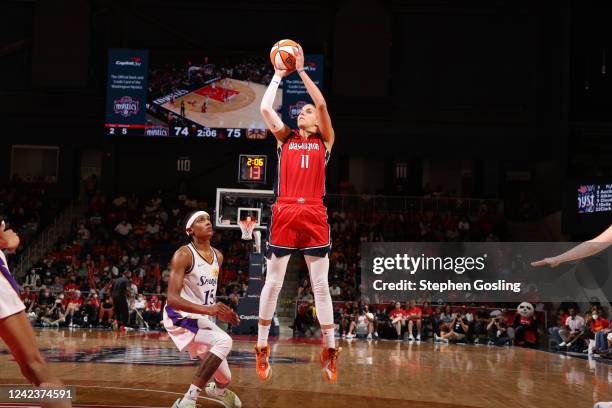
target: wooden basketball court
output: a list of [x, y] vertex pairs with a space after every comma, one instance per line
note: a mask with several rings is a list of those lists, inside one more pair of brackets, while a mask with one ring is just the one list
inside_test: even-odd
[[[260, 103], [267, 87], [264, 85], [232, 79], [223, 79], [178, 98], [173, 102], [166, 102], [162, 107], [180, 116], [181, 101], [185, 102], [185, 113], [187, 118], [206, 127], [215, 128], [240, 128], [265, 129], [266, 125], [260, 112]], [[282, 100], [282, 90], [278, 90], [274, 103], [280, 107]], [[230, 93], [229, 100], [225, 100], [221, 91], [226, 88]], [[206, 113], [201, 113], [202, 105], [208, 100]]]
[[[535, 350], [465, 345], [412, 344], [392, 342], [340, 341], [342, 348], [338, 384], [330, 385], [321, 378], [318, 360], [319, 344], [282, 340], [273, 344], [273, 378], [264, 384], [255, 376], [253, 342], [247, 339], [236, 339], [230, 361], [233, 377], [231, 388], [238, 393], [245, 407], [292, 407], [307, 404], [312, 407], [399, 407], [428, 408], [499, 407], [504, 406], [521, 407], [591, 407], [595, 401], [611, 400], [612, 366], [605, 363], [585, 360]], [[184, 354], [180, 355], [164, 333], [131, 333], [120, 335], [108, 331], [75, 330], [37, 330], [38, 340], [53, 370], [68, 384], [76, 386], [77, 398], [74, 405], [169, 407], [187, 388], [196, 364]], [[25, 384], [15, 363], [3, 343], [0, 347], [0, 384]], [[221, 407], [218, 402], [201, 398], [200, 407]]]

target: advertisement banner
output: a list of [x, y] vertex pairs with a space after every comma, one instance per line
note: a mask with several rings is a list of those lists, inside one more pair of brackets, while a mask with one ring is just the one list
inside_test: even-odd
[[145, 128], [145, 121], [148, 74], [148, 50], [110, 49], [108, 56], [108, 78], [107, 87], [106, 120], [107, 126], [115, 125], [119, 127], [126, 125]]
[[[257, 335], [257, 331], [259, 312], [259, 302], [261, 293], [265, 279], [264, 277], [265, 259], [263, 255], [252, 253], [249, 258], [249, 275], [247, 292], [238, 305], [237, 312], [240, 318], [240, 324], [233, 332], [237, 334], [253, 335]], [[270, 332], [271, 337], [278, 334], [277, 323], [273, 320]]]

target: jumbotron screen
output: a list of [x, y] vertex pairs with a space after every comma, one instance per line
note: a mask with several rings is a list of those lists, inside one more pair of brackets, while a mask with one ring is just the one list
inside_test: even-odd
[[[259, 108], [264, 93], [274, 73], [267, 54], [269, 48], [263, 47], [260, 54], [233, 53], [221, 56], [199, 52], [172, 54], [145, 50], [125, 49], [110, 49], [108, 57], [107, 92], [105, 133], [112, 136], [145, 136], [238, 139], [264, 139], [269, 136]], [[302, 105], [311, 101], [300, 79], [295, 73], [285, 79], [275, 99], [275, 109], [279, 110], [284, 121], [291, 125]], [[321, 87], [323, 75], [322, 59], [320, 55], [306, 55], [305, 67], [312, 79]]]

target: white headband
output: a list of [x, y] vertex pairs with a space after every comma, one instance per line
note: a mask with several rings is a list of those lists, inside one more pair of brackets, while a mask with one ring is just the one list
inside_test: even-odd
[[[186, 230], [190, 228], [197, 218], [203, 215], [208, 216], [210, 215], [205, 211], [198, 211], [194, 213], [188, 220], [185, 227]], [[189, 237], [189, 233], [187, 232], [186, 233]]]

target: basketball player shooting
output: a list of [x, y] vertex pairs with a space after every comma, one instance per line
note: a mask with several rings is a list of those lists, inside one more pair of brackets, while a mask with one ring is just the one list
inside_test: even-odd
[[[8, 268], [8, 264], [4, 253], [0, 250], [0, 336], [9, 348], [23, 375], [30, 383], [42, 389], [59, 389], [63, 387], [61, 382], [56, 376], [52, 374], [47, 363], [40, 352], [36, 340], [36, 336], [24, 311], [25, 307], [19, 296], [19, 289]], [[0, 249], [14, 251], [19, 245], [20, 240], [17, 234], [11, 230], [5, 230], [5, 225], [3, 221], [0, 225]], [[71, 400], [59, 400], [55, 402], [42, 403], [41, 406], [58, 408], [71, 407]]]
[[[163, 315], [163, 325], [179, 350], [188, 351], [191, 357], [198, 357], [201, 361], [188, 392], [173, 404], [172, 408], [195, 408], [197, 400], [203, 387], [206, 386], [206, 395], [220, 401], [228, 408], [241, 407], [241, 402], [234, 392], [226, 389], [231, 379], [231, 374], [227, 361], [232, 345], [231, 337], [210, 320], [209, 316], [214, 316], [233, 325], [239, 324], [239, 318], [227, 305], [215, 302], [219, 273], [223, 260], [222, 254], [210, 244], [213, 231], [209, 214], [204, 211], [197, 211], [188, 215], [185, 224], [185, 230], [190, 242], [176, 251], [171, 262], [171, 270], [168, 286], [168, 296]], [[212, 377], [214, 381], [206, 385]]]
[[323, 95], [304, 70], [304, 56], [302, 47], [294, 48], [296, 70], [314, 103], [303, 106], [298, 117], [298, 130], [293, 130], [283, 123], [273, 108], [274, 98], [282, 78], [288, 75], [291, 71], [275, 69], [275, 74], [262, 99], [261, 110], [265, 122], [276, 138], [279, 161], [278, 181], [275, 187], [276, 201], [272, 208], [272, 215], [267, 252], [267, 274], [260, 298], [258, 334], [258, 340], [255, 348], [257, 373], [260, 379], [269, 380], [272, 372], [269, 362], [270, 350], [268, 335], [291, 253], [299, 250], [304, 256], [308, 267], [314, 294], [317, 314], [324, 339], [324, 348], [321, 353], [320, 360], [324, 378], [333, 383], [337, 376], [337, 361], [339, 349], [335, 346], [333, 311], [328, 281], [329, 255], [331, 248], [330, 226], [327, 222], [327, 211], [323, 203], [325, 192], [325, 170], [335, 138], [331, 120]]

